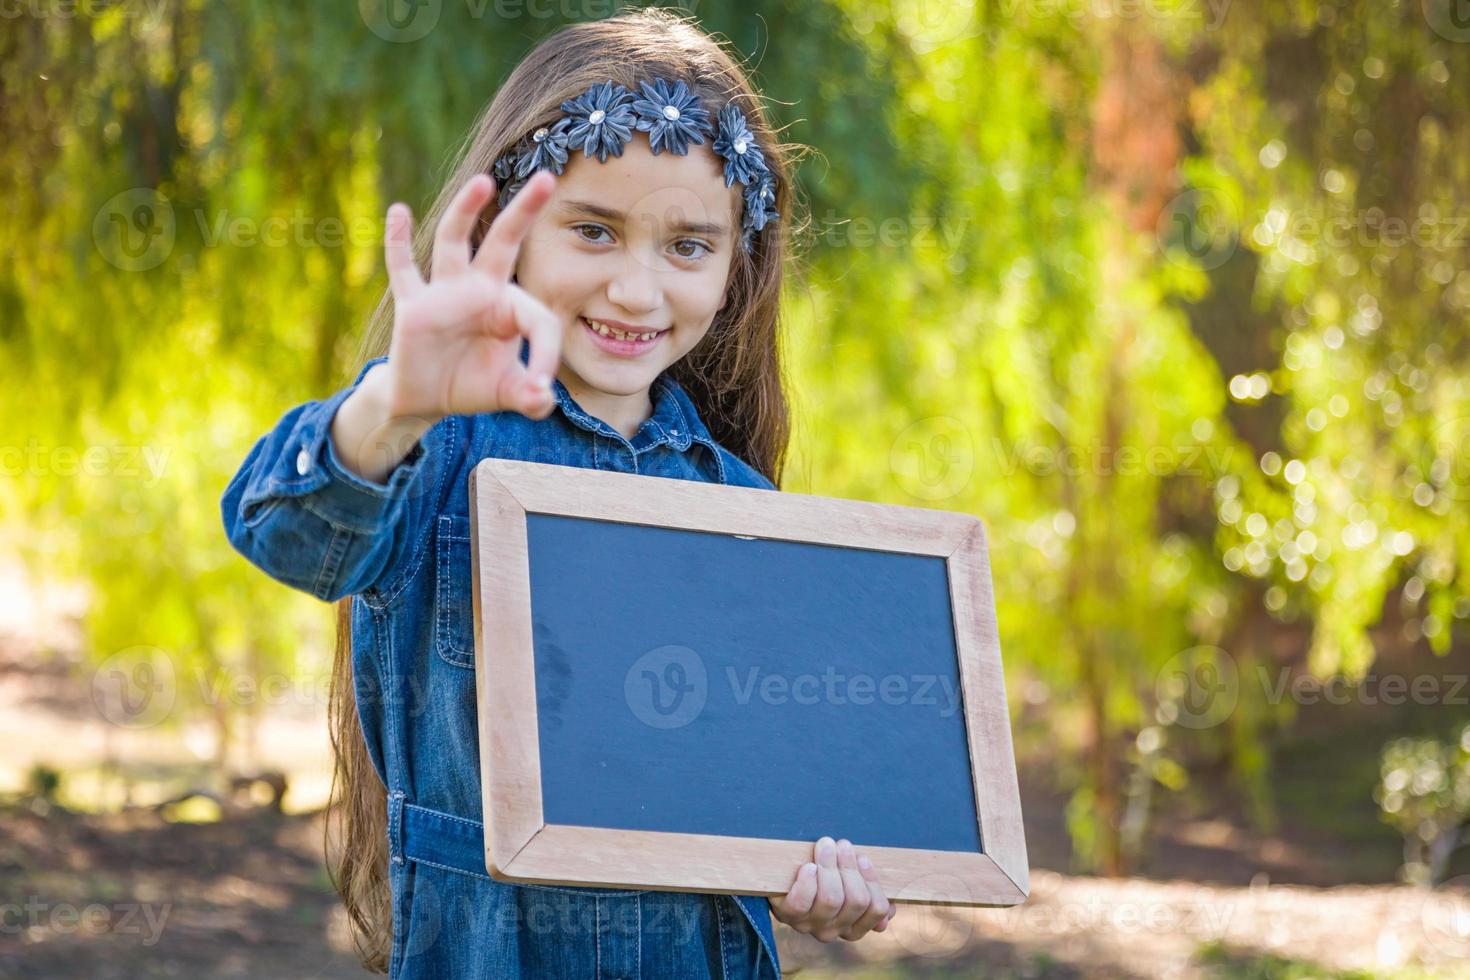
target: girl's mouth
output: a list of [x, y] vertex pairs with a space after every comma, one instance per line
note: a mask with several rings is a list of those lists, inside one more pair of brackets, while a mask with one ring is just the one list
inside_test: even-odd
[[600, 323], [595, 326], [586, 318], [579, 315], [578, 320], [585, 331], [599, 348], [611, 354], [628, 357], [636, 357], [644, 354], [658, 346], [660, 339], [667, 331], [649, 332], [643, 331], [628, 333], [617, 331]]

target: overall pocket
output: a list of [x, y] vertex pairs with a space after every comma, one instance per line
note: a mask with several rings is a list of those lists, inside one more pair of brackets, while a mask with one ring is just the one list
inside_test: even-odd
[[467, 515], [440, 515], [437, 519], [435, 548], [437, 559], [435, 601], [435, 650], [443, 660], [456, 666], [474, 669], [474, 638], [470, 523]]

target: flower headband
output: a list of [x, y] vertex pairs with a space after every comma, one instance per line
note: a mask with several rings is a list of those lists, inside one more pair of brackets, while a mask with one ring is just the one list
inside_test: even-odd
[[619, 157], [635, 130], [648, 133], [649, 145], [654, 156], [666, 149], [676, 155], [687, 155], [690, 142], [703, 145], [706, 136], [713, 138], [711, 149], [724, 160], [724, 183], [727, 188], [738, 180], [743, 186], [742, 248], [749, 253], [754, 236], [779, 214], [774, 207], [774, 178], [740, 110], [732, 100], [719, 111], [716, 125], [711, 124], [710, 115], [683, 80], [670, 83], [658, 77], [651, 82], [640, 82], [641, 98], [613, 80], [594, 85], [578, 97], [560, 103], [565, 115], [550, 126], [541, 127], [495, 161], [492, 172], [500, 188], [499, 204], [502, 209], [534, 173], [543, 168], [561, 176], [572, 148], [605, 162], [609, 154]]

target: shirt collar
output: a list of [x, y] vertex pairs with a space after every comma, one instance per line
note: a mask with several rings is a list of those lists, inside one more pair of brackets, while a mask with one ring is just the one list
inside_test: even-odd
[[[665, 371], [654, 380], [650, 390], [654, 413], [640, 427], [631, 443], [636, 451], [655, 444], [666, 443], [680, 451], [687, 451], [694, 441], [705, 445], [713, 456], [718, 457], [717, 445], [701, 420], [697, 409], [682, 386]], [[574, 399], [559, 378], [553, 377], [552, 384], [557, 406], [572, 423], [585, 430], [621, 440], [629, 441], [608, 423], [587, 413]], [[523, 338], [520, 354], [522, 364], [529, 364], [529, 341]]]

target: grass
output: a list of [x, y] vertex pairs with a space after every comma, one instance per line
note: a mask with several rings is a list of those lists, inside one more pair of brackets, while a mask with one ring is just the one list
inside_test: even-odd
[[1428, 972], [1415, 968], [1367, 971], [1357, 970], [1335, 970], [1310, 961], [1289, 958], [1270, 953], [1233, 950], [1217, 941], [1201, 945], [1196, 954], [1197, 962], [1206, 967], [1212, 980], [1440, 980], [1465, 975], [1461, 973]]

